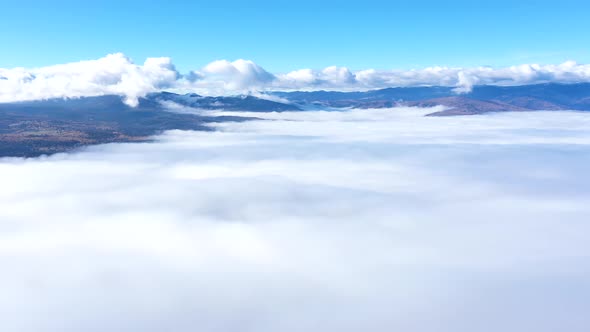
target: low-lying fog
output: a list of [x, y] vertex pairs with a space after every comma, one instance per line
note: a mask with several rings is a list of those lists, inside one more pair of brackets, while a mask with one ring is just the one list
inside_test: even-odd
[[566, 112], [515, 113], [460, 117], [423, 117], [432, 110], [402, 108], [340, 112], [246, 113], [267, 120], [216, 124], [217, 132], [166, 132], [153, 143], [101, 145], [77, 152], [33, 159], [1, 159], [0, 167], [0, 330], [10, 332], [246, 331], [259, 332], [341, 331], [410, 332], [587, 331], [590, 321], [590, 113]]

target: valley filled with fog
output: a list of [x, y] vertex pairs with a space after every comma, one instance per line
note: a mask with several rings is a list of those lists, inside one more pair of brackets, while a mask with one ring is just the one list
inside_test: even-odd
[[586, 331], [590, 323], [590, 262], [588, 241], [590, 206], [590, 112], [522, 112], [450, 117], [425, 117], [433, 108], [396, 108], [340, 111], [308, 111], [269, 113], [198, 111], [208, 116], [225, 115], [258, 119], [249, 121], [208, 123], [215, 131], [168, 131], [148, 143], [112, 143], [39, 158], [0, 158], [0, 263], [4, 269], [0, 277], [0, 330], [21, 332], [218, 331], [294, 332], [299, 331], [439, 331], [458, 332], [537, 331]]

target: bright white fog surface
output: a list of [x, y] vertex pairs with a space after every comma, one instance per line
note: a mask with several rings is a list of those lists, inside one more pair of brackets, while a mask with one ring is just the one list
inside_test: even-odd
[[546, 331], [588, 331], [590, 321], [590, 114], [571, 112], [543, 112], [443, 118], [422, 117], [428, 111], [416, 109], [254, 114], [270, 120], [218, 124], [216, 132], [167, 132], [154, 143], [103, 145], [74, 153], [34, 159], [3, 159], [0, 163], [0, 330], [9, 332], [220, 331], [286, 332], [305, 331], [447, 331], [451, 332]]

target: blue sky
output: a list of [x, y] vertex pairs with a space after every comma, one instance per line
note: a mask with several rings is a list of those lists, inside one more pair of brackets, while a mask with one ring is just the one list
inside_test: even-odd
[[151, 56], [170, 56], [181, 72], [197, 68], [217, 59], [251, 59], [273, 72], [282, 72], [302, 68], [321, 68], [332, 65], [346, 66], [352, 69], [376, 68], [381, 69], [397, 68], [401, 69], [418, 68], [435, 65], [462, 66], [490, 65], [501, 66], [524, 63], [558, 63], [570, 59], [582, 62], [590, 62], [589, 40], [590, 22], [586, 15], [590, 12], [590, 4], [583, 1], [490, 1], [483, 3], [472, 1], [366, 1], [356, 2], [330, 1], [174, 1], [96, 1], [92, 3], [77, 1], [9, 1], [1, 1], [0, 40], [0, 67], [8, 68], [18, 66], [33, 67], [100, 57], [112, 52], [122, 52], [139, 62]]

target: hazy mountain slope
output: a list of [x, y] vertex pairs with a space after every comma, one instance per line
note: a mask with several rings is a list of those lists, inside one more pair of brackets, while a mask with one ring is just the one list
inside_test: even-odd
[[165, 130], [175, 129], [190, 130], [210, 130], [205, 124], [209, 122], [232, 121], [244, 120], [244, 118], [222, 116], [216, 117], [188, 114], [179, 114], [166, 111], [160, 103], [149, 98], [140, 100], [139, 106], [133, 108], [123, 103], [119, 96], [101, 96], [75, 99], [57, 99], [38, 101], [0, 104], [0, 156], [29, 156], [66, 151], [70, 149], [87, 145], [113, 142], [146, 141], [151, 136]]
[[274, 111], [278, 112], [287, 111], [297, 111], [301, 109], [295, 105], [277, 102], [246, 95], [242, 96], [227, 96], [219, 97], [201, 96], [197, 94], [186, 94], [182, 95], [166, 92], [161, 92], [148, 95], [145, 100], [151, 102], [158, 104], [161, 102], [173, 102], [180, 105], [199, 109], [210, 110], [244, 111], [257, 112], [263, 112]]
[[[329, 107], [378, 108], [393, 107], [399, 105], [410, 105], [420, 102], [428, 101], [426, 105], [438, 100], [453, 104], [454, 107], [461, 108], [460, 101], [468, 101], [469, 105], [464, 105], [463, 109], [479, 110], [486, 112], [496, 108], [493, 103], [504, 105], [503, 109], [512, 110], [507, 105], [513, 106], [515, 110], [590, 110], [590, 83], [568, 84], [552, 84], [543, 84], [505, 87], [495, 86], [475, 86], [471, 92], [459, 95], [449, 87], [421, 87], [393, 88], [360, 92], [333, 92], [327, 91], [305, 92], [275, 92], [274, 95], [287, 99], [294, 103], [301, 104], [311, 104]], [[478, 107], [471, 107], [475, 104], [474, 99], [492, 104], [482, 104]], [[462, 97], [467, 99], [448, 100], [446, 98]], [[465, 114], [476, 114], [467, 110]], [[458, 110], [458, 114], [464, 114]]]
[[412, 102], [408, 103], [409, 106], [426, 107], [432, 107], [440, 105], [449, 107], [450, 109], [429, 114], [429, 116], [440, 116], [463, 115], [472, 115], [493, 112], [517, 112], [530, 111], [529, 109], [495, 101], [485, 101], [456, 96], [454, 97], [447, 97], [416, 102]]

